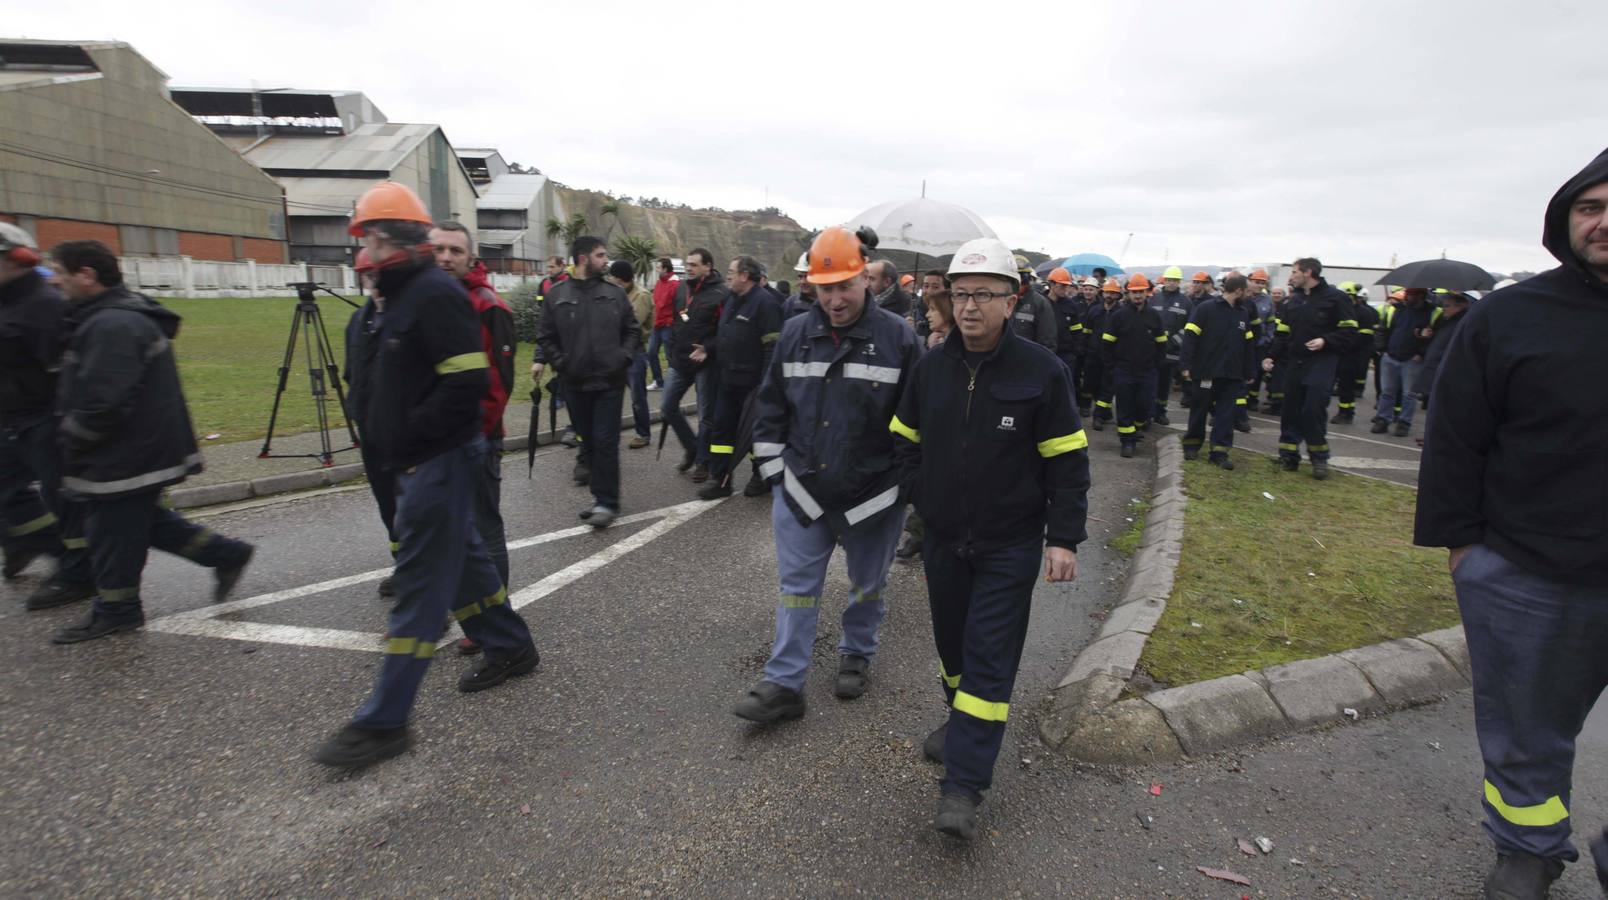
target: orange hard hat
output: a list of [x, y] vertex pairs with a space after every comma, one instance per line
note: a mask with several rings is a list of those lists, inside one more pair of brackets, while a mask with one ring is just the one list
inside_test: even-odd
[[386, 180], [374, 185], [358, 199], [348, 232], [354, 236], [362, 236], [366, 224], [378, 221], [411, 221], [431, 225], [433, 221], [416, 193], [405, 185], [398, 182]]
[[1126, 288], [1129, 291], [1150, 290], [1152, 285], [1148, 278], [1141, 273], [1136, 273], [1129, 278]]
[[831, 284], [846, 281], [863, 272], [866, 266], [860, 239], [852, 232], [842, 226], [833, 226], [822, 231], [812, 244], [809, 253], [809, 271], [806, 280], [814, 285]]
[[376, 268], [373, 262], [370, 254], [367, 248], [365, 247], [359, 249], [354, 259], [354, 270], [359, 273], [363, 273], [372, 271]]
[[1108, 278], [1102, 288], [1102, 292], [1113, 293], [1121, 293], [1121, 288], [1115, 278]]
[[1199, 283], [1210, 283], [1212, 280], [1210, 275], [1204, 271], [1199, 271], [1191, 278], [1192, 282]]
[[1250, 273], [1249, 278], [1251, 280], [1256, 280], [1265, 281], [1269, 280], [1269, 276], [1266, 270], [1261, 268], [1257, 268]]
[[1074, 284], [1072, 277], [1068, 271], [1063, 267], [1056, 267], [1050, 271], [1046, 279], [1053, 283], [1068, 285]]
[[913, 284], [915, 280], [914, 276], [908, 273], [901, 276], [898, 283], [902, 286], [907, 286]]

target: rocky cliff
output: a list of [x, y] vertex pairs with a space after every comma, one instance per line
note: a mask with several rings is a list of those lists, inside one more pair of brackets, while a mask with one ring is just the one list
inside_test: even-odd
[[622, 203], [618, 217], [602, 214], [602, 206], [611, 199], [603, 193], [557, 186], [557, 198], [561, 206], [561, 220], [577, 212], [582, 213], [598, 235], [614, 238], [624, 235], [652, 238], [663, 255], [681, 258], [693, 247], [708, 248], [723, 271], [728, 260], [741, 255], [753, 256], [769, 269], [772, 280], [796, 280], [791, 268], [808, 245], [809, 232], [788, 216], [749, 211], [720, 212], [644, 207]]

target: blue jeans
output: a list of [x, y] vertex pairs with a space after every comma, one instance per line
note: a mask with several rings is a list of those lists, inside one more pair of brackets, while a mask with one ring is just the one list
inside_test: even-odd
[[663, 385], [665, 381], [659, 360], [661, 348], [668, 348], [672, 331], [671, 325], [662, 327], [654, 328], [649, 337], [645, 352], [648, 358], [648, 364], [655, 383]]
[[1389, 422], [1394, 421], [1411, 424], [1417, 404], [1416, 399], [1405, 395], [1416, 381], [1422, 366], [1422, 361], [1396, 360], [1387, 354], [1380, 359], [1381, 387], [1376, 406], [1376, 418]]
[[[695, 462], [707, 466], [709, 462], [707, 432], [713, 417], [714, 371], [712, 366], [706, 366], [693, 376], [672, 367], [669, 372], [661, 404], [661, 413], [672, 429], [684, 450], [694, 454]], [[683, 397], [695, 384], [697, 388], [697, 412], [701, 422], [695, 434], [681, 408]]]
[[[825, 521], [818, 520], [809, 526], [802, 525], [786, 503], [780, 486], [773, 487], [773, 529], [777, 552], [780, 592], [772, 654], [764, 669], [764, 680], [797, 691], [803, 691], [815, 640], [818, 615], [829, 563], [839, 540]], [[902, 505], [885, 513], [843, 544], [850, 587], [848, 602], [843, 614], [839, 652], [872, 659], [879, 645], [878, 633], [886, 611], [885, 587], [905, 518]]]
[[645, 439], [651, 436], [651, 425], [645, 377], [649, 359], [646, 353], [638, 353], [633, 359], [628, 372], [628, 382], [631, 398], [631, 405], [636, 435]]

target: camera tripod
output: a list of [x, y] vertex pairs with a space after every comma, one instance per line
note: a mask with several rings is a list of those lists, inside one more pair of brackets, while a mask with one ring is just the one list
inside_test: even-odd
[[[326, 469], [334, 465], [334, 454], [358, 448], [360, 443], [350, 419], [337, 365], [315, 295], [320, 289], [356, 309], [359, 305], [316, 282], [300, 282], [287, 285], [296, 289], [298, 298], [281, 366], [278, 371], [277, 388], [264, 442], [258, 458], [317, 458]], [[298, 343], [299, 335], [307, 359], [311, 393], [316, 411], [321, 453], [277, 454], [270, 452], [275, 426]], [[327, 407], [329, 386], [334, 390], [351, 444], [338, 449], [333, 447], [330, 435], [330, 419]]]

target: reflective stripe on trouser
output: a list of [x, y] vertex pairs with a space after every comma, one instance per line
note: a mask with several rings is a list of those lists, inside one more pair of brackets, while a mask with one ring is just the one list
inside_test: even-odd
[[618, 511], [620, 504], [620, 467], [619, 448], [625, 387], [621, 385], [599, 390], [572, 390], [566, 395], [570, 416], [580, 442], [577, 451], [577, 462], [590, 470], [589, 486], [596, 504]]
[[1381, 389], [1377, 398], [1375, 415], [1388, 421], [1411, 422], [1418, 403], [1414, 398], [1407, 396], [1422, 369], [1422, 362], [1398, 360], [1386, 355], [1380, 359], [1381, 379]]
[[1010, 700], [1028, 628], [1032, 595], [1042, 561], [1043, 549], [1040, 540], [964, 558], [929, 535], [924, 543], [923, 556], [934, 634], [946, 698], [952, 704], [944, 753], [946, 771], [942, 790], [965, 793], [976, 799], [991, 786], [994, 765], [1002, 743]]
[[1285, 398], [1281, 412], [1279, 454], [1284, 459], [1300, 459], [1300, 445], [1304, 440], [1311, 461], [1327, 461], [1330, 455], [1327, 443], [1328, 389], [1333, 382], [1334, 357], [1292, 365], [1286, 374]]
[[[781, 486], [773, 487], [772, 523], [777, 555], [780, 592], [772, 654], [764, 669], [764, 680], [795, 690], [803, 691], [814, 645], [819, 611], [829, 561], [839, 541], [824, 518], [806, 526], [801, 524], [786, 503]], [[904, 507], [900, 505], [857, 528], [855, 534], [842, 542], [851, 590], [843, 616], [839, 652], [873, 658], [879, 643], [878, 632], [886, 611], [885, 585], [904, 523]]]
[[[88, 583], [93, 579], [85, 535], [86, 508], [82, 503], [64, 496], [60, 491], [61, 455], [57, 440], [56, 420], [50, 415], [35, 420], [15, 423], [0, 435], [0, 511], [5, 531], [45, 521], [47, 515], [55, 520], [5, 541], [6, 545], [26, 549], [38, 549], [61, 555], [51, 582], [76, 585]], [[30, 484], [38, 481], [37, 490]]]
[[1113, 382], [1119, 437], [1123, 444], [1135, 444], [1138, 439], [1136, 427], [1150, 420], [1158, 372], [1153, 370], [1140, 373], [1130, 373], [1118, 368], [1114, 373]]
[[1338, 399], [1337, 408], [1342, 411], [1354, 411], [1357, 399], [1363, 394], [1366, 381], [1367, 357], [1354, 355], [1349, 355], [1340, 361], [1337, 366], [1335, 393]]
[[1594, 703], [1608, 685], [1608, 587], [1565, 584], [1525, 571], [1484, 545], [1475, 545], [1464, 557], [1453, 576], [1470, 654], [1475, 708], [1475, 726], [1484, 763], [1484, 785], [1469, 784], [1483, 796], [1487, 830], [1499, 852], [1520, 852], [1571, 861], [1578, 857], [1570, 839], [1571, 780], [1576, 740]]
[[499, 437], [486, 438], [487, 451], [476, 471], [474, 490], [474, 518], [477, 531], [498, 573], [501, 585], [509, 585], [509, 565], [504, 522], [500, 507], [504, 440]]
[[181, 556], [203, 566], [215, 568], [236, 563], [248, 549], [246, 544], [217, 534], [191, 522], [161, 504], [161, 490], [155, 489], [128, 495], [84, 500], [90, 559], [98, 594], [94, 602], [95, 611], [116, 618], [133, 618], [140, 613], [139, 587], [150, 547], [166, 552]]
[[416, 694], [430, 662], [429, 654], [440, 636], [449, 611], [457, 618], [466, 635], [478, 643], [491, 658], [505, 658], [532, 644], [529, 629], [507, 601], [507, 594], [473, 522], [472, 496], [488, 447], [478, 435], [472, 442], [448, 450], [395, 477], [397, 502], [396, 527], [400, 543], [393, 583], [397, 594], [387, 627], [389, 643], [372, 693], [354, 716], [353, 724], [367, 728], [394, 728], [406, 725]]
[[1225, 458], [1233, 445], [1235, 411], [1241, 407], [1237, 403], [1244, 391], [1244, 384], [1237, 379], [1221, 378], [1212, 380], [1209, 388], [1195, 383], [1194, 401], [1191, 407], [1186, 431], [1181, 443], [1185, 450], [1198, 450], [1205, 441], [1208, 415], [1211, 420], [1211, 459]]
[[718, 484], [725, 480], [735, 467], [735, 446], [739, 441], [738, 431], [743, 407], [753, 389], [746, 387], [729, 387], [723, 381], [715, 393], [713, 419], [708, 434], [710, 480]]

